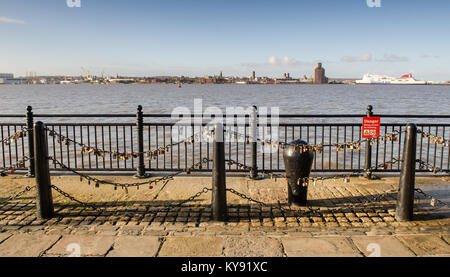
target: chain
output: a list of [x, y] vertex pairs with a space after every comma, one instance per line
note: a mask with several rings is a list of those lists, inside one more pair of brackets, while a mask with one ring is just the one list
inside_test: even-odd
[[0, 177], [4, 177], [8, 175], [9, 174], [13, 175], [16, 169], [20, 169], [25, 167], [25, 162], [31, 159], [25, 156], [20, 161], [12, 165], [8, 168], [6, 168], [2, 170], [0, 170]]
[[[361, 151], [361, 144], [367, 142], [371, 144], [369, 145], [378, 144], [384, 141], [398, 141], [398, 137], [400, 133], [405, 133], [407, 131], [401, 131], [395, 130], [391, 133], [385, 134], [384, 136], [380, 136], [376, 138], [372, 138], [362, 139], [356, 141], [340, 143], [328, 144], [317, 144], [313, 145], [295, 144], [289, 144], [289, 143], [273, 141], [269, 138], [265, 139], [256, 138], [255, 140], [263, 146], [265, 145], [270, 146], [276, 145], [282, 149], [284, 149], [289, 146], [293, 146], [295, 150], [300, 150], [301, 153], [306, 152], [317, 152], [322, 153], [325, 147], [336, 147], [337, 152], [348, 149]], [[249, 145], [251, 137], [247, 135], [244, 135], [234, 131], [226, 130], [226, 132], [229, 132], [246, 140]]]
[[436, 174], [439, 172], [443, 172], [445, 171], [437, 167], [434, 167], [432, 164], [419, 159], [418, 160], [417, 158], [416, 163], [419, 163], [419, 169], [423, 170], [427, 170]]
[[426, 198], [431, 199], [430, 205], [434, 207], [436, 207], [438, 203], [439, 204], [444, 207], [449, 208], [448, 204], [440, 200], [435, 198], [431, 195], [424, 192], [422, 189], [416, 188], [414, 191], [426, 197]]
[[32, 190], [33, 189], [35, 188], [33, 187], [27, 186], [27, 187], [18, 193], [8, 199], [1, 202], [1, 203], [5, 203], [10, 201], [15, 200], [27, 192]]
[[25, 127], [22, 127], [21, 130], [10, 136], [1, 140], [2, 143], [6, 145], [10, 145], [10, 144], [15, 142], [19, 139], [27, 136], [27, 132], [29, 129]]
[[110, 154], [113, 159], [126, 160], [132, 157], [137, 159], [140, 155], [144, 155], [148, 158], [152, 159], [156, 159], [159, 155], [163, 155], [170, 152], [173, 147], [183, 144], [186, 146], [200, 140], [204, 136], [210, 139], [214, 135], [214, 130], [209, 130], [205, 129], [201, 132], [193, 135], [185, 139], [175, 143], [172, 143], [154, 150], [147, 151], [143, 152], [127, 152], [109, 151], [95, 147], [87, 145], [83, 143], [78, 142], [53, 130], [47, 128], [50, 137], [56, 137], [58, 138], [57, 142], [67, 145], [73, 144], [78, 145], [81, 149], [81, 154], [92, 154], [98, 157], [105, 157], [106, 154]]
[[154, 201], [155, 200], [159, 197], [160, 194], [169, 182], [169, 180], [168, 180], [166, 181], [165, 181], [163, 185], [162, 185], [160, 189], [155, 195], [152, 200]]
[[51, 189], [52, 188], [60, 194], [65, 197], [71, 200], [80, 204], [85, 207], [90, 208], [99, 212], [103, 212], [104, 210], [92, 204], [90, 204], [83, 202], [79, 200], [67, 193], [61, 190], [61, 189], [54, 185], [51, 185]]
[[205, 187], [203, 189], [187, 199], [184, 200], [177, 204], [167, 205], [166, 207], [154, 210], [150, 210], [149, 212], [155, 214], [161, 212], [167, 212], [171, 210], [169, 209], [176, 208], [177, 208], [189, 202], [191, 202], [193, 201], [202, 195], [207, 193], [213, 189]]
[[153, 185], [162, 182], [173, 180], [174, 177], [186, 172], [186, 174], [190, 174], [192, 170], [199, 168], [200, 169], [202, 168], [202, 164], [211, 161], [211, 160], [204, 158], [202, 161], [195, 164], [190, 168], [185, 171], [180, 171], [166, 176], [151, 180], [143, 182], [129, 183], [125, 183], [127, 184], [121, 183], [111, 182], [99, 179], [79, 172], [75, 170], [70, 168], [58, 160], [51, 157], [48, 158], [53, 161], [53, 163], [60, 166], [60, 167], [77, 175], [80, 176], [80, 182], [84, 179], [88, 181], [88, 185], [92, 183], [90, 182], [94, 182], [97, 188], [102, 184], [114, 186], [114, 188], [120, 187], [128, 191], [128, 188], [133, 187], [139, 188], [141, 186], [145, 185], [149, 185], [149, 189], [153, 189]]
[[449, 142], [450, 140], [440, 136], [433, 135], [429, 133], [427, 133], [421, 130], [418, 130], [417, 133], [421, 134], [422, 138], [429, 138], [431, 143], [441, 144], [444, 148], [445, 147], [449, 146]]

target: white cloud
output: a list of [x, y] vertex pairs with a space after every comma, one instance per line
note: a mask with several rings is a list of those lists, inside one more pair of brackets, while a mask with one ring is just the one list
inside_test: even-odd
[[384, 62], [408, 62], [409, 60], [409, 58], [408, 57], [393, 55], [395, 54], [385, 54], [383, 58], [377, 61]]
[[368, 62], [372, 61], [372, 54], [370, 53], [366, 53], [359, 56], [345, 56], [340, 59], [342, 60], [340, 61], [349, 63], [354, 62]]
[[2, 23], [19, 24], [26, 24], [25, 21], [15, 19], [6, 17], [0, 16], [0, 22]]
[[436, 55], [426, 54], [424, 54], [419, 57], [421, 58], [425, 58], [423, 59], [431, 58], [435, 58], [436, 59], [440, 57]]
[[269, 59], [268, 63], [271, 65], [286, 66], [295, 66], [310, 65], [311, 63], [309, 62], [299, 61], [293, 58], [290, 58], [286, 56], [280, 59], [274, 56], [270, 56]]

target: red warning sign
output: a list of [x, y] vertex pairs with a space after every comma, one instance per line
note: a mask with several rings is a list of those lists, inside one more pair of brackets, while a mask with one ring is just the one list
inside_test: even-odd
[[362, 137], [365, 138], [375, 138], [380, 136], [380, 121], [381, 123], [380, 117], [364, 117], [363, 119], [362, 132]]

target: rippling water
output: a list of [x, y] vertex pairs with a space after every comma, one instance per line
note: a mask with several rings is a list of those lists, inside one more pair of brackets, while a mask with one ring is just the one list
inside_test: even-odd
[[326, 85], [185, 85], [181, 88], [172, 85], [0, 85], [0, 114], [24, 114], [28, 105], [33, 106], [34, 113], [135, 113], [137, 105], [142, 105], [145, 113], [171, 113], [174, 108], [181, 106], [185, 106], [193, 110], [193, 101], [195, 97], [203, 100], [203, 107], [216, 106], [223, 109], [232, 106], [243, 106], [256, 105], [260, 107], [279, 107], [281, 113], [311, 114], [364, 114], [367, 105], [374, 105], [374, 113], [387, 114], [450, 114], [450, 86], [382, 86]]
[[[187, 107], [193, 112], [194, 99], [203, 99], [203, 109], [213, 106], [220, 107], [224, 112], [226, 107], [247, 107], [254, 104], [260, 107], [279, 107], [282, 114], [365, 114], [367, 105], [373, 105], [375, 114], [397, 114], [446, 115], [450, 114], [449, 100], [450, 86], [363, 86], [341, 85], [183, 85], [182, 89], [174, 85], [49, 85], [17, 86], [1, 85], [0, 90], [0, 114], [25, 114], [27, 105], [33, 106], [33, 111], [37, 114], [135, 114], [137, 105], [142, 105], [145, 113], [170, 113], [181, 106]], [[54, 125], [50, 123], [74, 122], [78, 123], [125, 122], [134, 123], [135, 119], [131, 118], [46, 118], [40, 119], [60, 133], [79, 141], [104, 149], [132, 152], [137, 150], [133, 126], [123, 127], [83, 126], [71, 127]], [[304, 139], [312, 143], [333, 143], [359, 140], [360, 130], [356, 127], [332, 127], [303, 127], [286, 127], [280, 130], [280, 140]], [[197, 144], [176, 149], [148, 165], [154, 168], [186, 167], [202, 158], [211, 145]], [[317, 157], [313, 168], [324, 169], [361, 168], [365, 151], [347, 151], [341, 154], [325, 148], [323, 153]], [[153, 126], [144, 128], [144, 144], [146, 150], [152, 150], [165, 145], [171, 141], [170, 128]], [[448, 148], [425, 142], [419, 151], [420, 157], [429, 157], [443, 168], [448, 168], [449, 156]], [[80, 166], [74, 158], [79, 151], [76, 147], [59, 145], [54, 138], [49, 140], [50, 154], [71, 165]], [[26, 143], [19, 143], [17, 147], [3, 146], [1, 153], [7, 153], [0, 158], [0, 166], [6, 167], [19, 157], [27, 148]], [[400, 156], [399, 142], [392, 145], [380, 145], [380, 149], [373, 156], [373, 164]], [[268, 169], [283, 167], [282, 152], [264, 156], [259, 152], [258, 156], [259, 164]], [[249, 145], [242, 144], [227, 145], [228, 158], [242, 161], [250, 152]], [[349, 123], [356, 122], [361, 123], [361, 118], [294, 118], [293, 121], [300, 123], [344, 122]], [[81, 167], [112, 167], [117, 165], [110, 157], [98, 159], [89, 157]], [[449, 119], [410, 119], [382, 118], [383, 123], [425, 122], [448, 123]], [[17, 131], [16, 126], [5, 126], [0, 128], [0, 138], [9, 136]], [[425, 131], [448, 137], [449, 131], [441, 127], [433, 129], [425, 127]], [[25, 123], [25, 118], [0, 118], [0, 122]], [[160, 118], [145, 118], [145, 122], [153, 122], [165, 121]], [[117, 162], [118, 167], [130, 167], [130, 162]], [[391, 127], [381, 132], [386, 133], [394, 131]], [[285, 122], [289, 119], [283, 118], [280, 122]], [[131, 159], [131, 168], [135, 165]]]

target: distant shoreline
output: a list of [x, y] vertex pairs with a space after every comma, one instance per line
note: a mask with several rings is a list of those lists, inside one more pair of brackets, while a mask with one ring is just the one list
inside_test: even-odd
[[[412, 84], [367, 84], [345, 83], [333, 83], [323, 84], [301, 83], [267, 83], [269, 84], [261, 83], [250, 83], [246, 84], [234, 83], [181, 83], [182, 87], [184, 85], [234, 85], [238, 86], [261, 85], [305, 85], [318, 86], [337, 85], [360, 86], [449, 86], [450, 83]], [[66, 86], [87, 85], [91, 85], [95, 86], [102, 85], [170, 85], [177, 86], [179, 83], [166, 83], [162, 82], [158, 83], [146, 83], [135, 82], [131, 83], [75, 83], [67, 84], [51, 83], [21, 84], [8, 84], [0, 83], [0, 86], [38, 86], [53, 85]]]

